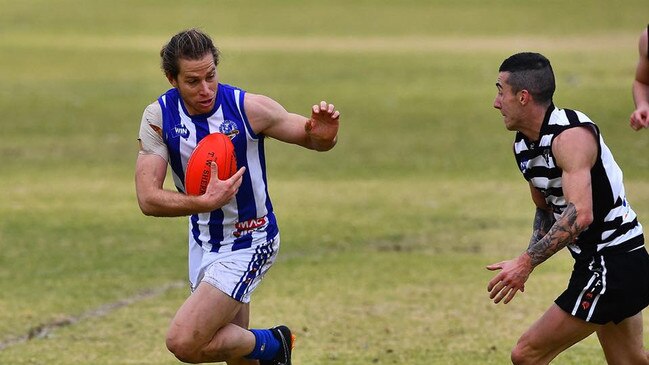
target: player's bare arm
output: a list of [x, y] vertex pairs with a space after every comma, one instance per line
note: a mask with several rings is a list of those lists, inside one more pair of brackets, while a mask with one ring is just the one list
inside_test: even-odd
[[530, 257], [532, 266], [537, 266], [562, 249], [573, 242], [581, 232], [587, 228], [593, 220], [592, 203], [591, 170], [596, 160], [598, 149], [594, 134], [590, 127], [577, 127], [568, 130], [557, 136], [553, 147], [553, 153], [557, 164], [562, 170], [562, 187], [567, 204], [562, 214], [553, 225], [548, 234], [536, 243], [528, 248], [527, 253]]
[[528, 248], [533, 246], [541, 239], [547, 235], [555, 221], [553, 213], [547, 204], [541, 192], [530, 183], [530, 187], [532, 198], [536, 206], [536, 210], [533, 225], [533, 232], [529, 243]]
[[[488, 289], [491, 298], [496, 304], [503, 300], [505, 304], [512, 300], [518, 291], [524, 291], [524, 285], [534, 268], [574, 241], [579, 234], [589, 226], [593, 219], [592, 210], [592, 193], [590, 175], [590, 171], [597, 157], [597, 145], [592, 130], [588, 127], [578, 127], [567, 130], [558, 136], [553, 145], [553, 152], [557, 165], [563, 169], [562, 179], [564, 195], [568, 205], [562, 214], [551, 227], [546, 235], [535, 243], [531, 242], [527, 250], [517, 258], [487, 266], [488, 270], [502, 270], [489, 282]], [[533, 199], [538, 205], [538, 198], [533, 194]]]
[[547, 235], [549, 233], [554, 221], [552, 212], [548, 212], [547, 210], [536, 208], [535, 218], [534, 216], [533, 232], [528, 247], [531, 247], [537, 244], [537, 242]]
[[534, 267], [545, 261], [554, 254], [570, 244], [575, 240], [578, 235], [584, 228], [577, 225], [577, 212], [574, 204], [569, 203], [559, 219], [552, 226], [547, 234], [542, 238], [529, 246], [526, 252], [530, 258], [530, 264]]
[[[524, 285], [532, 271], [533, 267], [530, 263], [530, 257], [524, 253], [517, 258], [510, 260], [501, 262], [487, 266], [488, 270], [503, 270], [489, 282], [488, 289], [491, 298], [497, 304], [504, 299], [505, 304], [512, 300], [516, 293], [525, 289]], [[544, 197], [541, 192], [530, 183], [530, 191], [532, 200], [536, 206], [536, 211], [533, 223], [533, 231], [528, 248], [534, 245], [548, 233], [554, 222], [553, 214]]]
[[576, 209], [574, 204], [570, 203], [557, 221], [552, 224], [548, 232], [540, 239], [536, 240], [539, 235], [546, 229], [550, 221], [547, 217], [547, 211], [537, 208], [537, 214], [535, 218], [535, 230], [528, 249], [518, 257], [514, 259], [487, 266], [488, 270], [503, 270], [489, 282], [488, 289], [491, 298], [496, 304], [503, 300], [505, 304], [512, 300], [518, 291], [523, 292], [525, 283], [536, 266], [545, 261], [557, 252], [573, 242], [579, 233], [584, 229], [576, 224]]
[[162, 189], [167, 169], [167, 163], [162, 157], [152, 154], [140, 154], [137, 159], [135, 180], [137, 197], [140, 208], [145, 215], [164, 217], [182, 216], [212, 211], [225, 205], [234, 197], [241, 183], [245, 168], [241, 169], [230, 178], [226, 180], [218, 180], [217, 166], [213, 162], [211, 174], [212, 178], [208, 184], [205, 194], [198, 196], [192, 196], [169, 190]]
[[645, 128], [649, 128], [649, 59], [648, 55], [649, 51], [649, 36], [645, 28], [640, 36], [638, 45], [639, 55], [634, 81], [632, 88], [633, 97], [636, 108], [630, 118], [630, 125], [635, 131]]
[[336, 110], [334, 105], [323, 102], [312, 107], [311, 118], [307, 118], [301, 115], [289, 112], [282, 106], [271, 98], [261, 95], [247, 93], [245, 100], [245, 110], [254, 131], [285, 142], [299, 145], [316, 151], [328, 151], [336, 145], [340, 113]]

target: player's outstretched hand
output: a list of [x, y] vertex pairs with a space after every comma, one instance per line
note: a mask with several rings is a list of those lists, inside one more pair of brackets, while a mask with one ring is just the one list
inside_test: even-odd
[[305, 124], [305, 131], [312, 139], [321, 142], [330, 142], [332, 147], [334, 143], [339, 129], [339, 120], [340, 114], [333, 104], [329, 104], [322, 100], [320, 104], [313, 105], [311, 118]]

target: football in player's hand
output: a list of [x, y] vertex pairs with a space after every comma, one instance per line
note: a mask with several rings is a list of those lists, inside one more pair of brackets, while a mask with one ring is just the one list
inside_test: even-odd
[[185, 176], [185, 190], [188, 195], [200, 195], [204, 194], [211, 177], [211, 163], [216, 162], [218, 169], [218, 179], [225, 180], [231, 177], [237, 170], [237, 163], [233, 144], [229, 137], [221, 133], [212, 133], [202, 139], [195, 148], [190, 157], [187, 166]]

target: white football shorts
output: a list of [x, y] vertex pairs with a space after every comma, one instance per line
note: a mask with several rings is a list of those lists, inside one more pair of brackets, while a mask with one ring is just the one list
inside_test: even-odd
[[[253, 243], [252, 247], [229, 252], [205, 252], [199, 247], [202, 254], [198, 271], [195, 280], [191, 280], [192, 292], [202, 280], [215, 287], [234, 299], [243, 303], [249, 303], [251, 294], [260, 283], [267, 272], [275, 261], [279, 250], [280, 239], [279, 234], [271, 241], [262, 240]], [[190, 274], [193, 270], [190, 258]]]

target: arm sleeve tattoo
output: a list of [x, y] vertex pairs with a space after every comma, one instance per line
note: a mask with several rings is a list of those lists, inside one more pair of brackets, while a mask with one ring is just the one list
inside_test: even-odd
[[547, 234], [550, 230], [555, 221], [552, 211], [545, 210], [537, 207], [536, 212], [534, 219], [533, 226], [533, 231], [532, 236], [529, 243], [528, 248], [532, 247], [534, 245]]
[[537, 210], [534, 233], [527, 251], [531, 258], [531, 262], [534, 267], [543, 262], [560, 250], [573, 242], [577, 237], [585, 228], [578, 225], [576, 221], [577, 213], [575, 206], [570, 202], [564, 211], [557, 221], [552, 224], [547, 234], [542, 235], [544, 231], [548, 228], [548, 221], [547, 217], [538, 217], [542, 214]]

